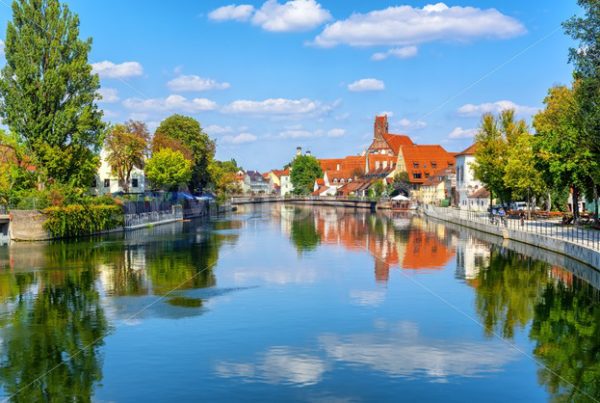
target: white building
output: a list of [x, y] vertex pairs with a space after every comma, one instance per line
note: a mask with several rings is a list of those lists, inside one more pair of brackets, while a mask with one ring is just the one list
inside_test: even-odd
[[[110, 166], [107, 161], [107, 151], [103, 148], [100, 155], [101, 161], [101, 165], [95, 177], [91, 190], [93, 194], [98, 195], [120, 192], [125, 191], [119, 183], [118, 177], [112, 173]], [[143, 193], [145, 190], [145, 178], [143, 169], [141, 169], [134, 167], [131, 173], [129, 184], [129, 193]]]
[[457, 203], [459, 208], [464, 210], [487, 211], [490, 205], [489, 194], [482, 183], [475, 178], [472, 165], [475, 161], [475, 143], [463, 151], [455, 156], [456, 160], [456, 187], [458, 198]]

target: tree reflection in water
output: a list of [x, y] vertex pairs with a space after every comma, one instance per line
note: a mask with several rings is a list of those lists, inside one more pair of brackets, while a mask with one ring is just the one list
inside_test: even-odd
[[524, 329], [531, 323], [530, 339], [535, 342], [534, 355], [544, 367], [539, 370], [539, 383], [546, 386], [555, 401], [593, 402], [600, 400], [600, 292], [565, 270], [540, 262], [492, 245], [489, 264], [481, 267], [476, 280], [473, 284], [476, 290], [476, 309], [484, 325], [486, 335], [499, 334], [507, 338], [513, 338], [516, 328]]
[[[18, 244], [8, 249], [9, 256], [0, 256], [0, 337], [2, 344], [0, 351], [0, 382], [4, 393], [14, 401], [91, 401], [95, 385], [102, 380], [102, 362], [100, 349], [110, 328], [101, 297], [157, 295], [163, 295], [176, 288], [179, 290], [215, 286], [215, 279], [211, 269], [218, 258], [219, 249], [224, 242], [235, 242], [237, 234], [218, 234], [209, 226], [192, 229], [197, 232], [179, 232], [176, 237], [143, 234], [137, 238], [110, 237], [80, 242], [28, 245]], [[181, 309], [198, 308], [202, 306], [202, 299], [178, 295], [166, 302]]]
[[588, 285], [576, 280], [571, 287], [559, 282], [558, 284], [548, 284], [543, 293], [541, 302], [536, 306], [530, 337], [536, 342], [534, 353], [549, 370], [543, 369], [539, 370], [539, 379], [547, 388], [557, 401], [591, 402], [600, 400], [600, 303], [599, 292]]
[[[90, 401], [94, 385], [102, 379], [101, 362], [98, 351], [108, 330], [108, 326], [98, 293], [94, 285], [98, 273], [93, 267], [88, 266], [78, 270], [49, 270], [36, 273], [34, 281], [9, 297], [11, 309], [1, 331], [3, 342], [0, 369], [0, 378], [4, 391], [15, 401]], [[4, 273], [0, 277], [3, 283], [10, 274]]]

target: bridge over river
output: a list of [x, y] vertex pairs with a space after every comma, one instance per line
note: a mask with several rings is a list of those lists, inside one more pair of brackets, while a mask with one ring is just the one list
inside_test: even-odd
[[285, 203], [305, 205], [331, 206], [338, 207], [342, 207], [360, 209], [366, 209], [374, 211], [378, 208], [384, 208], [384, 204], [373, 200], [365, 199], [338, 197], [294, 197], [266, 196], [260, 196], [256, 197], [240, 197], [232, 198], [231, 201], [232, 205], [245, 205], [252, 204], [275, 203]]

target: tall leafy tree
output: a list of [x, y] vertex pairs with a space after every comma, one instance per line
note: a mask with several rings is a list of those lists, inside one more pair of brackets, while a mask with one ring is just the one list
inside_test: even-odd
[[160, 189], [173, 190], [189, 181], [192, 174], [192, 163], [183, 156], [181, 152], [166, 148], [158, 151], [146, 162], [145, 173], [147, 178], [155, 188]]
[[162, 121], [156, 131], [155, 136], [161, 136], [176, 140], [192, 152], [192, 174], [189, 182], [189, 186], [192, 191], [198, 191], [202, 189], [209, 183], [210, 179], [208, 171], [208, 167], [214, 156], [215, 150], [215, 144], [206, 133], [204, 133], [199, 122], [193, 118], [181, 115], [175, 114]]
[[509, 148], [508, 151], [504, 176], [504, 181], [506, 185], [513, 190], [513, 196], [519, 198], [526, 198], [528, 202], [528, 215], [531, 215], [531, 204], [532, 197], [536, 197], [543, 194], [546, 189], [542, 175], [536, 166], [536, 158], [533, 146], [534, 141], [533, 136], [526, 131], [524, 131], [516, 135], [514, 142], [514, 146]]
[[79, 39], [79, 18], [57, 0], [16, 0], [12, 4], [13, 20], [8, 23], [5, 40], [5, 53], [6, 63], [2, 70], [0, 78], [0, 115], [13, 132], [17, 134], [31, 152], [39, 172], [48, 180], [83, 187], [89, 186], [99, 162], [98, 154], [101, 146], [104, 126], [101, 120], [102, 114], [95, 102], [98, 98], [99, 79], [88, 62], [88, 55], [92, 43], [91, 39], [83, 40]]
[[527, 126], [523, 120], [515, 121], [514, 110], [504, 110], [498, 118], [492, 114], [483, 114], [481, 126], [475, 138], [477, 146], [475, 154], [476, 161], [472, 167], [476, 178], [482, 182], [490, 192], [492, 198], [497, 197], [504, 203], [510, 200], [512, 196], [512, 191], [505, 181], [508, 151], [515, 146], [516, 140], [519, 136], [527, 131]]
[[592, 150], [587, 146], [586, 136], [582, 128], [580, 105], [576, 98], [575, 91], [567, 86], [555, 86], [549, 90], [548, 94], [544, 101], [546, 108], [535, 116], [533, 123], [536, 130], [536, 151], [541, 165], [547, 168], [550, 175], [546, 175], [546, 179], [551, 181], [550, 185], [560, 188], [571, 187], [573, 200], [573, 212], [575, 217], [579, 217], [578, 202], [582, 190], [598, 162], [594, 157]]
[[586, 148], [586, 160], [592, 162], [581, 168], [587, 170], [583, 183], [583, 187], [589, 198], [594, 198], [596, 207], [596, 215], [598, 215], [598, 199], [600, 191], [600, 6], [597, 0], [577, 0], [578, 5], [584, 10], [584, 16], [574, 16], [563, 24], [567, 34], [578, 42], [578, 46], [570, 49], [569, 58], [575, 69], [576, 86], [574, 86], [575, 96], [579, 110], [578, 120], [580, 124], [579, 143], [581, 148]]
[[130, 121], [125, 124], [115, 125], [109, 133], [107, 137], [105, 145], [107, 153], [107, 161], [110, 166], [112, 171], [116, 174], [120, 185], [126, 193], [129, 191], [130, 179], [133, 168], [143, 169], [145, 156], [147, 151], [149, 135], [146, 125], [142, 122], [136, 121]]
[[294, 193], [301, 195], [309, 194], [312, 192], [315, 180], [323, 175], [321, 167], [318, 161], [315, 157], [307, 155], [299, 155], [293, 160], [291, 168], [291, 181], [294, 187]]

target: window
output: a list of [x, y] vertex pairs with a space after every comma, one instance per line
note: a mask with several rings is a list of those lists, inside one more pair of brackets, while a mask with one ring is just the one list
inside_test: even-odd
[[133, 188], [137, 188], [139, 186], [139, 182], [137, 178], [133, 178], [132, 181], [132, 186]]
[[431, 167], [432, 169], [436, 169], [437, 167], [437, 162], [433, 161], [431, 163]]
[[430, 175], [427, 171], [425, 174], [425, 178], [429, 178]]
[[416, 179], [420, 179], [422, 178], [422, 174], [420, 173], [413, 173], [413, 178]]
[[104, 187], [106, 188], [110, 187], [110, 179], [104, 179]]
[[375, 169], [379, 169], [380, 167], [380, 163], [381, 162], [377, 161], [375, 163]]
[[94, 188], [98, 187], [97, 186], [97, 181], [95, 178], [92, 182], [92, 183], [91, 187]]
[[418, 169], [419, 167], [419, 163], [417, 162], [413, 162], [413, 168]]

